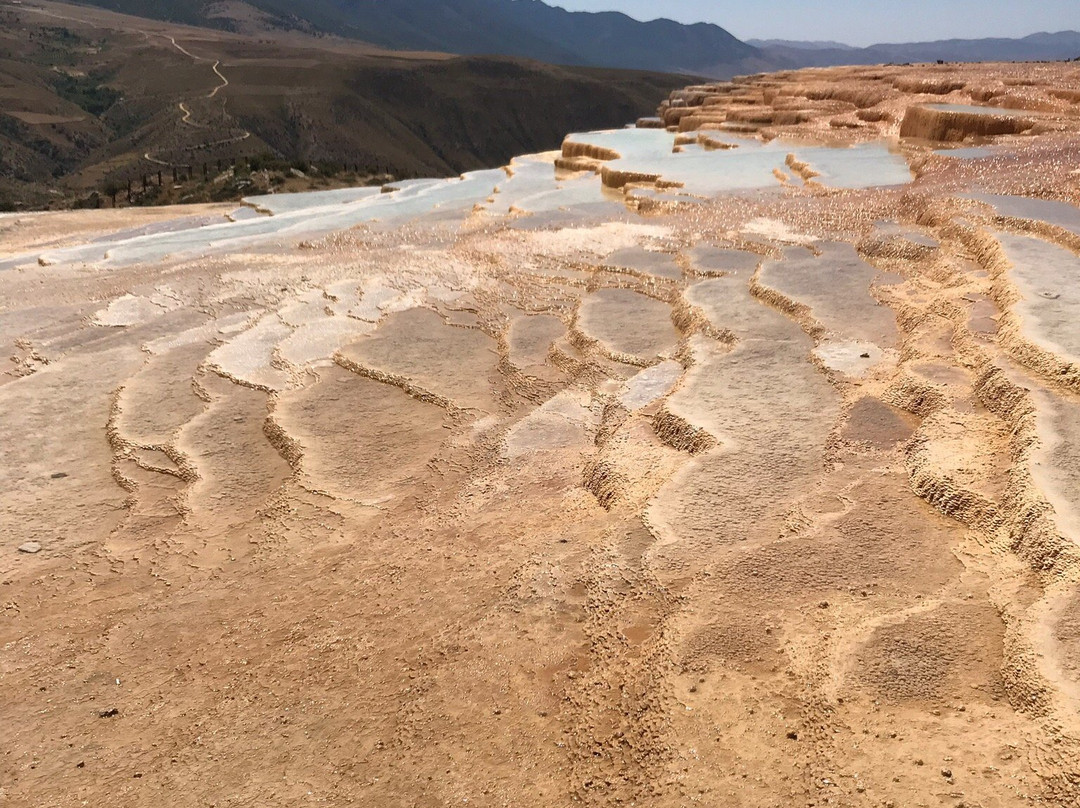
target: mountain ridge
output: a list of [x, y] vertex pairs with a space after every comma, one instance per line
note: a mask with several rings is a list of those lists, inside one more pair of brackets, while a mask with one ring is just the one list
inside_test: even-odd
[[81, 0], [84, 4], [132, 15], [241, 32], [256, 19], [263, 25], [346, 37], [389, 48], [405, 50], [432, 50], [463, 55], [507, 55], [557, 64], [722, 76], [768, 68], [759, 50], [712, 23], [683, 24], [664, 19], [641, 22], [619, 12], [573, 12], [535, 0], [341, 0], [306, 0], [301, 11], [286, 0], [238, 0], [227, 5], [209, 0]]
[[760, 49], [767, 49], [775, 47], [787, 47], [808, 50], [858, 50], [858, 47], [835, 41], [827, 40], [812, 40], [808, 41], [783, 39], [759, 39], [751, 38], [743, 41]]
[[555, 64], [682, 73], [725, 79], [741, 74], [814, 66], [945, 61], [1053, 61], [1080, 58], [1080, 33], [1075, 31], [1041, 32], [1018, 38], [946, 39], [926, 42], [878, 43], [859, 48], [839, 42], [768, 39], [741, 40], [714, 23], [685, 24], [662, 18], [642, 22], [623, 13], [571, 11], [537, 0], [306, 0], [301, 7], [289, 0], [82, 0], [82, 4], [149, 18], [250, 34], [278, 30], [293, 30], [321, 36], [340, 36], [395, 50], [434, 51], [470, 56], [505, 55]]
[[894, 43], [878, 43], [862, 48], [826, 48], [814, 47], [814, 42], [790, 42], [770, 45], [761, 49], [766, 58], [778, 62], [788, 62], [790, 67], [832, 66], [847, 64], [860, 65], [896, 62], [933, 62], [939, 60], [949, 62], [1022, 61], [1059, 61], [1080, 58], [1080, 31], [1065, 30], [1057, 32], [1038, 32], [1019, 38], [946, 39], [922, 42]]

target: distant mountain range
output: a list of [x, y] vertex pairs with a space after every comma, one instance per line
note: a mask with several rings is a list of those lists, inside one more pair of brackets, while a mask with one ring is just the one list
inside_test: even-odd
[[534, 0], [227, 0], [80, 0], [84, 3], [133, 15], [252, 34], [269, 30], [294, 30], [342, 36], [393, 49], [447, 52], [464, 55], [508, 55], [556, 64], [686, 73], [722, 78], [741, 73], [812, 66], [942, 61], [1047, 61], [1080, 58], [1080, 32], [1035, 33], [1020, 39], [983, 39], [873, 45], [862, 49], [831, 41], [750, 40], [744, 43], [718, 25], [702, 23], [687, 25], [663, 19], [643, 23], [618, 12], [572, 12]]
[[833, 41], [802, 41], [779, 39], [747, 39], [746, 43], [759, 49], [782, 48], [791, 48], [803, 50], [858, 50], [856, 47]]
[[957, 39], [915, 43], [877, 44], [864, 48], [855, 48], [837, 43], [758, 41], [758, 45], [766, 60], [791, 66], [824, 66], [844, 64], [868, 64], [947, 61], [951, 62], [1010, 61], [1056, 61], [1080, 58], [1080, 32], [1064, 31], [1056, 33], [1038, 33], [1018, 39], [994, 38], [965, 40]]

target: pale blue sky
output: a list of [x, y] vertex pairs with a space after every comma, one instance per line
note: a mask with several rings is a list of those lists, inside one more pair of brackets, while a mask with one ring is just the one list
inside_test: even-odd
[[775, 38], [813, 40], [833, 40], [861, 46], [881, 42], [904, 42], [951, 38], [1018, 37], [1039, 31], [1080, 30], [1080, 0], [825, 0], [821, 2], [803, 2], [799, 0], [548, 0], [554, 4], [573, 10], [617, 10], [639, 19], [669, 18], [688, 23], [702, 21], [719, 24], [740, 38]]

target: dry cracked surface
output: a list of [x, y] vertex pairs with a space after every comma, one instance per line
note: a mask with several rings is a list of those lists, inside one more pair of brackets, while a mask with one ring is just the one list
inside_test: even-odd
[[[0, 338], [10, 359], [0, 378], [1, 803], [12, 806], [317, 804], [387, 806], [1077, 806], [1080, 801], [1080, 197], [1079, 71], [1068, 64], [827, 70], [757, 77], [676, 93], [624, 155], [607, 134], [574, 136], [562, 153], [535, 157], [506, 172], [516, 203], [505, 207], [482, 173], [453, 186], [407, 185], [387, 198], [409, 212], [357, 220], [352, 203], [308, 201], [280, 214], [213, 224], [227, 209], [145, 214], [67, 214], [1, 218]], [[764, 181], [708, 196], [666, 180], [686, 154], [698, 170], [743, 151]], [[987, 126], [976, 112], [933, 109], [941, 104], [1027, 110], [1034, 120]], [[648, 163], [661, 135], [677, 150], [640, 172], [611, 161]], [[940, 143], [975, 137], [975, 153], [949, 156]], [[911, 179], [882, 186], [901, 160]], [[880, 151], [821, 149], [881, 143]]]

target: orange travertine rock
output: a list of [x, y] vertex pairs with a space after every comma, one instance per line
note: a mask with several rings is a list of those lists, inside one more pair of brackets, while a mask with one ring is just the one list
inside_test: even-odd
[[476, 806], [1046, 805], [1076, 806], [1080, 765], [1080, 202], [1080, 66], [1064, 64], [843, 67], [748, 77], [679, 90], [636, 129], [570, 134], [561, 149], [450, 180], [407, 182], [378, 194], [317, 193], [247, 200], [260, 213], [227, 217], [235, 206], [0, 216], [0, 509], [2, 801], [6, 804]]

